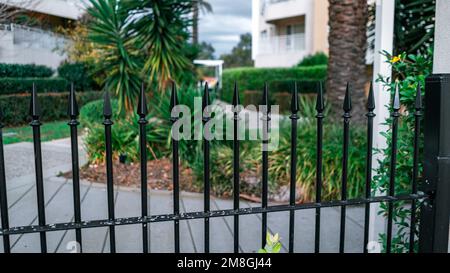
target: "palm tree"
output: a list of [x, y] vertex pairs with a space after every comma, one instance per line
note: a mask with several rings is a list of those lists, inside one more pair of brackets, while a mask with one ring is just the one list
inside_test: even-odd
[[210, 3], [209, 3], [204, 0], [191, 0], [193, 1], [192, 12], [192, 40], [194, 45], [197, 45], [199, 41], [198, 36], [199, 38], [198, 31], [198, 27], [199, 15], [200, 11], [207, 12], [213, 12], [213, 9]]
[[[358, 113], [358, 117], [364, 111], [365, 99], [365, 94], [364, 90], [367, 79], [366, 72], [366, 64], [365, 59], [367, 47], [367, 27], [368, 11], [367, 0], [329, 0], [329, 58], [327, 88], [328, 97], [334, 110], [340, 113], [342, 108], [347, 82], [351, 82], [352, 88], [353, 113]], [[357, 119], [357, 115], [353, 116]]]
[[145, 0], [141, 1], [123, 0], [90, 0], [91, 6], [88, 10], [89, 15], [93, 18], [89, 26], [89, 39], [97, 46], [99, 63], [98, 69], [106, 73], [106, 78], [104, 82], [105, 87], [114, 90], [119, 99], [121, 109], [132, 110], [139, 94], [141, 80], [145, 75], [149, 84], [157, 83], [160, 90], [164, 90], [169, 80], [176, 80], [190, 64], [183, 50], [189, 36], [188, 32], [189, 20], [188, 16], [192, 8], [192, 0]]

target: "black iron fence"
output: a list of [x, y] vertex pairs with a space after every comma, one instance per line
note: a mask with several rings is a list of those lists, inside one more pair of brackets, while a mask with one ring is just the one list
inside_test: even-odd
[[[364, 198], [347, 199], [348, 159], [351, 115], [352, 107], [350, 89], [347, 88], [343, 108], [343, 149], [341, 185], [341, 199], [323, 202], [321, 197], [323, 176], [322, 150], [323, 144], [324, 97], [321, 86], [318, 91], [316, 108], [317, 113], [316, 202], [297, 204], [296, 199], [297, 122], [299, 118], [298, 91], [293, 92], [292, 101], [291, 153], [290, 194], [289, 204], [268, 206], [268, 150], [262, 149], [262, 203], [260, 207], [240, 208], [239, 197], [239, 142], [238, 138], [239, 112], [238, 107], [234, 108], [233, 165], [234, 169], [233, 188], [233, 209], [223, 210], [210, 210], [210, 148], [208, 139], [203, 139], [204, 165], [204, 210], [197, 212], [180, 213], [179, 156], [178, 140], [173, 139], [172, 144], [173, 176], [173, 214], [149, 215], [148, 210], [146, 130], [147, 103], [143, 88], [139, 97], [138, 109], [140, 134], [141, 190], [141, 216], [116, 219], [114, 208], [114, 186], [111, 132], [113, 111], [108, 92], [104, 98], [104, 119], [106, 154], [108, 219], [89, 221], [83, 220], [81, 215], [79, 163], [78, 158], [77, 127], [79, 123], [77, 119], [79, 113], [73, 86], [69, 98], [69, 108], [73, 177], [73, 198], [74, 218], [73, 222], [47, 224], [45, 212], [40, 129], [40, 112], [35, 87], [32, 91], [30, 110], [34, 147], [37, 197], [38, 225], [9, 227], [8, 208], [2, 133], [0, 128], [0, 195], [1, 225], [0, 234], [3, 238], [4, 252], [11, 252], [10, 235], [40, 233], [41, 252], [47, 252], [47, 233], [62, 230], [73, 230], [81, 249], [83, 244], [82, 229], [101, 227], [109, 227], [110, 252], [116, 252], [115, 226], [142, 224], [143, 253], [149, 252], [149, 240], [148, 236], [149, 224], [161, 222], [174, 222], [174, 250], [177, 254], [180, 250], [180, 220], [204, 219], [204, 251], [209, 252], [210, 237], [209, 220], [216, 217], [234, 217], [234, 253], [239, 252], [239, 219], [241, 215], [262, 214], [261, 246], [266, 245], [267, 217], [269, 213], [289, 211], [289, 252], [294, 252], [294, 238], [296, 234], [295, 219], [295, 211], [311, 209], [315, 211], [315, 252], [320, 252], [321, 208], [341, 207], [339, 252], [343, 253], [345, 248], [346, 210], [348, 206], [361, 205], [365, 206], [364, 221], [364, 239], [360, 247], [363, 252], [368, 252], [370, 204], [386, 202], [388, 208], [386, 240], [386, 252], [391, 252], [393, 233], [393, 211], [395, 202], [411, 201], [410, 237], [410, 252], [414, 251], [413, 245], [418, 239], [420, 252], [447, 252], [448, 241], [450, 201], [450, 106], [450, 86], [448, 76], [438, 75], [427, 79], [425, 122], [425, 146], [423, 183], [418, 188], [419, 168], [419, 144], [423, 106], [420, 87], [417, 92], [415, 119], [414, 158], [411, 193], [406, 195], [397, 195], [395, 191], [398, 127], [400, 115], [400, 100], [398, 87], [395, 92], [392, 104], [392, 133], [389, 186], [387, 196], [371, 196], [372, 183], [373, 133], [375, 103], [373, 89], [370, 90], [367, 106], [367, 146], [365, 190]], [[264, 89], [263, 102], [266, 107], [262, 114], [263, 126], [263, 134], [269, 134], [271, 111], [269, 103], [269, 91], [266, 85]], [[415, 232], [418, 221], [415, 213], [417, 205], [421, 205], [419, 237]], [[176, 89], [173, 85], [171, 97], [171, 109], [178, 104]], [[239, 105], [239, 91], [235, 85], [233, 106]], [[203, 109], [209, 105], [208, 92], [204, 92]], [[268, 138], [263, 137], [262, 144], [267, 145]], [[205, 116], [202, 122], [207, 123], [209, 118]], [[172, 118], [171, 122], [176, 122], [178, 118]]]

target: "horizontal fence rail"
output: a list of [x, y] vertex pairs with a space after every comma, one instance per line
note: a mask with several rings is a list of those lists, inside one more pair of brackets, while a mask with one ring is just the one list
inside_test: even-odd
[[[317, 141], [315, 188], [315, 201], [310, 203], [296, 203], [297, 129], [297, 124], [301, 118], [298, 113], [300, 109], [297, 86], [295, 83], [291, 106], [291, 133], [289, 199], [289, 205], [269, 205], [268, 191], [269, 181], [268, 149], [262, 149], [261, 207], [241, 208], [239, 204], [240, 170], [238, 130], [240, 119], [239, 86], [235, 84], [233, 99], [233, 181], [233, 209], [221, 210], [211, 210], [210, 203], [211, 186], [210, 169], [210, 141], [204, 137], [203, 142], [204, 198], [203, 211], [180, 213], [179, 148], [178, 138], [172, 138], [173, 196], [173, 214], [150, 215], [148, 209], [147, 168], [146, 133], [148, 121], [146, 117], [148, 112], [144, 85], [140, 92], [137, 112], [138, 116], [141, 183], [141, 216], [116, 219], [114, 207], [114, 186], [111, 130], [114, 125], [110, 94], [105, 91], [103, 117], [107, 180], [106, 191], [108, 214], [107, 219], [88, 221], [82, 219], [81, 210], [79, 162], [77, 132], [79, 112], [73, 84], [70, 91], [68, 111], [71, 146], [73, 181], [73, 209], [74, 217], [72, 222], [48, 224], [46, 220], [44, 198], [44, 182], [42, 172], [42, 162], [40, 128], [40, 111], [36, 89], [33, 85], [30, 107], [31, 125], [33, 132], [33, 140], [35, 161], [38, 221], [37, 225], [10, 227], [9, 222], [2, 127], [0, 122], [0, 201], [1, 223], [0, 235], [3, 239], [3, 248], [6, 253], [11, 252], [10, 235], [39, 233], [41, 252], [47, 252], [47, 233], [64, 230], [73, 230], [81, 253], [83, 244], [82, 229], [108, 227], [110, 250], [113, 254], [116, 250], [116, 240], [115, 227], [126, 225], [142, 225], [143, 253], [151, 252], [149, 235], [151, 223], [174, 222], [174, 252], [180, 253], [180, 220], [204, 219], [204, 252], [210, 252], [210, 218], [232, 217], [234, 222], [233, 231], [233, 250], [236, 254], [240, 251], [239, 228], [239, 216], [257, 214], [261, 215], [261, 247], [265, 247], [268, 228], [267, 218], [270, 213], [289, 212], [289, 220], [286, 224], [289, 228], [288, 249], [291, 253], [295, 251], [294, 240], [296, 232], [295, 211], [311, 209], [315, 211], [314, 238], [314, 252], [320, 253], [321, 210], [325, 208], [340, 208], [339, 252], [345, 252], [347, 207], [359, 205], [364, 206], [363, 239], [361, 250], [366, 253], [369, 240], [370, 205], [376, 203], [386, 203], [388, 208], [386, 244], [386, 253], [391, 251], [394, 222], [393, 210], [395, 202], [410, 201], [414, 213], [420, 201], [433, 199], [433, 192], [423, 192], [418, 190], [419, 165], [419, 144], [422, 113], [422, 105], [421, 86], [417, 88], [414, 137], [414, 166], [412, 171], [413, 177], [410, 194], [396, 195], [395, 189], [398, 125], [400, 114], [400, 93], [397, 85], [393, 98], [391, 132], [392, 136], [390, 165], [389, 188], [385, 196], [372, 196], [373, 123], [375, 106], [374, 93], [371, 85], [367, 102], [367, 128], [366, 169], [364, 185], [364, 197], [351, 199], [347, 196], [348, 172], [351, 123], [352, 114], [351, 85], [347, 86], [343, 107], [342, 124], [343, 128], [341, 188], [340, 200], [322, 201], [323, 179], [323, 161], [325, 102], [322, 84], [318, 83], [316, 110]], [[271, 109], [269, 101], [269, 90], [266, 83], [263, 90], [262, 114], [263, 136], [262, 147], [267, 146], [271, 127]], [[413, 212], [410, 220], [410, 252], [414, 252], [413, 246], [417, 239], [414, 232], [419, 219]], [[210, 105], [208, 88], [206, 84], [203, 96], [203, 123], [206, 124], [211, 118], [206, 109]], [[178, 105], [177, 89], [174, 82], [171, 91], [170, 110]], [[174, 124], [179, 119], [172, 117], [170, 121]]]

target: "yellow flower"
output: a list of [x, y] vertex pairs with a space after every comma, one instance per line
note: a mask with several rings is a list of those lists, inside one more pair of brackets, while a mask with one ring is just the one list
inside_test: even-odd
[[400, 61], [401, 59], [401, 55], [397, 55], [399, 56], [395, 56], [389, 61], [392, 63], [396, 63]]

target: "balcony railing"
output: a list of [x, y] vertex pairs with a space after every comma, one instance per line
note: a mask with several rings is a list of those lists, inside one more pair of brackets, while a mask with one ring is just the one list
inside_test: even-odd
[[0, 30], [11, 32], [13, 35], [13, 43], [19, 45], [27, 47], [31, 47], [51, 49], [52, 50], [56, 48], [62, 48], [68, 39], [61, 35], [55, 33], [51, 31], [43, 30], [38, 28], [25, 26], [16, 24], [0, 24]]
[[299, 34], [285, 35], [273, 36], [260, 39], [259, 54], [270, 54], [283, 53], [305, 51], [305, 33]]

